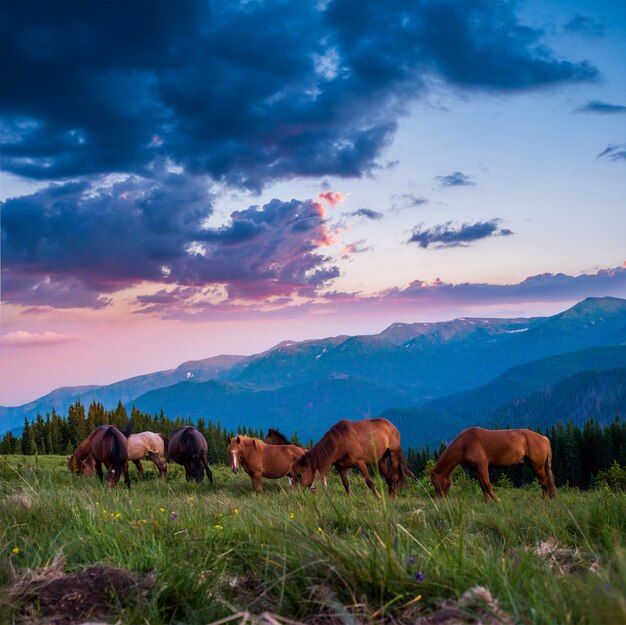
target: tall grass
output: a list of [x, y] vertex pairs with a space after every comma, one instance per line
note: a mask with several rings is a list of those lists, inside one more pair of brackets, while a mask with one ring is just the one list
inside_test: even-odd
[[[63, 457], [0, 457], [0, 588], [26, 569], [42, 569], [61, 553], [68, 571], [76, 571], [89, 564], [106, 563], [144, 574], [155, 573], [155, 586], [144, 604], [119, 609], [112, 617], [127, 623], [207, 623], [244, 609], [257, 613], [267, 610], [303, 621], [321, 615], [358, 613], [360, 619], [375, 621], [389, 617], [402, 621], [403, 614], [431, 613], [444, 601], [453, 600], [475, 585], [487, 586], [503, 608], [520, 623], [612, 625], [626, 621], [626, 495], [604, 491], [562, 490], [557, 501], [543, 501], [539, 489], [499, 489], [500, 503], [485, 504], [475, 487], [453, 488], [446, 500], [433, 500], [428, 485], [416, 481], [395, 500], [375, 501], [359, 476], [351, 476], [352, 496], [347, 498], [336, 475], [331, 478], [328, 492], [291, 491], [283, 481], [264, 481], [264, 495], [253, 495], [247, 475], [235, 476], [225, 467], [214, 468], [214, 485], [185, 483], [182, 468], [172, 466], [165, 481], [148, 470], [146, 480], [138, 481], [132, 467], [133, 488], [106, 489], [95, 479], [75, 478], [67, 472]], [[0, 623], [19, 619], [19, 609], [0, 604]], [[547, 542], [559, 547], [558, 556], [541, 557], [536, 549]]]

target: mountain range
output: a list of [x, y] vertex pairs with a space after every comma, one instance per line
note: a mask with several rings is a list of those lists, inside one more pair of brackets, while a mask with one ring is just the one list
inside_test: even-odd
[[[290, 434], [297, 430], [302, 439], [317, 438], [339, 418], [358, 419], [383, 413], [398, 425], [405, 445], [434, 444], [473, 424], [549, 425], [554, 414], [611, 419], [626, 407], [626, 395], [619, 390], [626, 370], [626, 300], [615, 298], [590, 298], [555, 316], [524, 319], [466, 318], [434, 323], [394, 323], [379, 334], [335, 337], [297, 342], [285, 341], [263, 353], [250, 356], [225, 355], [184, 363], [175, 369], [130, 378], [109, 385], [61, 388], [21, 407], [0, 407], [0, 433], [22, 426], [23, 419], [54, 410], [65, 415], [70, 404], [78, 400], [87, 405], [95, 400], [112, 409], [119, 402], [153, 413], [162, 410], [170, 417], [180, 416], [218, 421], [231, 430], [242, 424], [257, 428], [278, 427]], [[582, 413], [571, 400], [573, 390], [580, 387], [586, 394]]]

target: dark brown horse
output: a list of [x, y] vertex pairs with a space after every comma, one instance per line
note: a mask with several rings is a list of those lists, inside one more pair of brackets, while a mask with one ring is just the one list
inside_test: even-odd
[[294, 445], [286, 444], [270, 445], [259, 439], [239, 435], [232, 438], [228, 447], [228, 454], [231, 461], [231, 466], [234, 473], [238, 472], [240, 465], [251, 478], [252, 486], [256, 492], [262, 493], [261, 477], [275, 479], [287, 476], [294, 461], [305, 453], [304, 449]]
[[98, 427], [81, 443], [72, 456], [68, 457], [68, 468], [77, 474], [94, 475], [91, 467], [95, 467], [95, 471], [102, 482], [104, 478], [102, 468], [103, 463], [107, 469], [106, 484], [110, 487], [115, 485], [123, 473], [126, 486], [130, 489], [130, 480], [128, 472], [128, 454], [127, 439], [115, 426], [105, 425]]
[[212, 472], [209, 466], [207, 458], [207, 452], [208, 448], [207, 443], [202, 433], [192, 426], [184, 426], [174, 430], [169, 439], [168, 448], [168, 452], [170, 459], [179, 464], [183, 465], [185, 469], [186, 479], [189, 481], [193, 479], [198, 483], [203, 482], [205, 470], [208, 480], [212, 483], [213, 481]]
[[291, 444], [289, 440], [277, 429], [269, 428], [265, 440], [266, 443], [272, 445], [286, 445]]
[[501, 430], [489, 430], [478, 427], [472, 427], [462, 432], [443, 452], [430, 475], [437, 496], [447, 496], [451, 481], [450, 475], [453, 469], [459, 464], [475, 469], [486, 501], [490, 498], [497, 499], [490, 482], [489, 466], [506, 467], [521, 463], [526, 460], [541, 483], [544, 499], [547, 495], [552, 498], [558, 495], [551, 466], [552, 452], [549, 439], [542, 435], [527, 429]]
[[378, 465], [380, 472], [387, 482], [389, 495], [395, 496], [399, 486], [406, 484], [406, 462], [400, 446], [400, 435], [396, 427], [386, 419], [376, 418], [353, 422], [342, 420], [332, 426], [319, 442], [297, 460], [293, 464], [289, 475], [302, 485], [309, 486], [317, 475], [325, 475], [332, 464], [338, 471], [347, 494], [350, 490], [347, 474], [348, 470], [354, 467], [360, 471], [369, 487], [377, 498], [381, 498], [368, 472], [368, 466]]

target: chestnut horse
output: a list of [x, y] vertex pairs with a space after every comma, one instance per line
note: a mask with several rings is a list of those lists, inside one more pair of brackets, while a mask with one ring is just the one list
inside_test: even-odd
[[95, 467], [95, 471], [102, 482], [104, 478], [102, 468], [103, 463], [107, 469], [107, 475], [106, 482], [109, 487], [115, 485], [123, 473], [126, 486], [130, 489], [130, 480], [128, 472], [128, 450], [127, 439], [115, 426], [103, 425], [98, 427], [85, 439], [68, 459], [68, 468], [77, 474], [94, 475], [91, 467]]
[[288, 444], [270, 445], [259, 439], [239, 435], [232, 438], [228, 447], [228, 454], [231, 461], [232, 470], [236, 474], [241, 466], [251, 479], [253, 489], [258, 493], [262, 493], [261, 477], [275, 479], [287, 476], [294, 461], [305, 453], [305, 450], [297, 446]]
[[168, 439], [165, 435], [146, 431], [128, 436], [128, 450], [129, 458], [135, 465], [141, 477], [143, 477], [144, 472], [141, 460], [146, 458], [152, 461], [159, 471], [159, 478], [165, 477], [167, 470], [167, 462], [165, 456], [165, 450], [167, 449]]
[[171, 434], [168, 445], [168, 453], [171, 460], [184, 466], [187, 481], [195, 480], [198, 484], [203, 481], [205, 470], [208, 480], [212, 483], [213, 481], [212, 472], [208, 464], [207, 455], [208, 446], [205, 437], [194, 427], [189, 425], [178, 428]]
[[[355, 467], [361, 472], [368, 486], [376, 497], [380, 496], [368, 472], [368, 466], [378, 465], [380, 472], [387, 482], [389, 495], [395, 496], [399, 486], [406, 484], [406, 460], [400, 446], [400, 435], [396, 427], [386, 419], [376, 418], [353, 422], [341, 420], [330, 428], [319, 442], [293, 463], [289, 475], [304, 486], [310, 486], [317, 474], [323, 475], [327, 473], [330, 465], [334, 465], [341, 477], [346, 493], [351, 494], [347, 474], [348, 469]], [[391, 467], [387, 466], [387, 461], [391, 462]]]
[[489, 430], [478, 427], [472, 427], [462, 432], [445, 450], [429, 475], [437, 496], [447, 496], [451, 481], [450, 474], [455, 467], [460, 464], [475, 469], [485, 500], [497, 498], [491, 485], [488, 471], [489, 466], [506, 467], [521, 463], [526, 459], [541, 484], [544, 499], [547, 495], [551, 498], [556, 497], [557, 491], [551, 466], [552, 462], [552, 452], [549, 439], [542, 435], [527, 429], [499, 430]]

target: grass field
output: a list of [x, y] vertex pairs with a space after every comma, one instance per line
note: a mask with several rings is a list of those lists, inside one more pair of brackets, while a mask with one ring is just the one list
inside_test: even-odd
[[426, 481], [416, 481], [395, 500], [375, 501], [358, 475], [351, 476], [353, 495], [346, 498], [337, 475], [331, 477], [328, 492], [290, 491], [283, 481], [264, 481], [264, 495], [254, 495], [246, 474], [233, 475], [227, 467], [214, 467], [214, 484], [186, 484], [181, 467], [171, 466], [167, 479], [159, 482], [150, 463], [142, 483], [131, 466], [132, 490], [120, 486], [108, 491], [97, 479], [75, 478], [66, 471], [64, 457], [0, 456], [0, 623], [33, 622], [33, 616], [46, 617], [35, 598], [15, 591], [16, 584], [44, 571], [75, 573], [96, 562], [135, 572], [151, 589], [128, 598], [110, 597], [109, 622], [206, 624], [244, 610], [256, 615], [266, 611], [300, 621], [354, 624], [361, 622], [445, 623], [446, 610], [468, 612], [467, 624], [476, 622], [478, 608], [458, 599], [475, 585], [487, 588], [501, 607], [500, 620], [482, 622], [611, 625], [626, 623], [626, 495], [602, 490], [586, 492], [562, 489], [557, 500], [543, 502], [539, 488], [497, 490], [501, 501], [485, 505], [476, 486], [452, 487], [448, 500], [433, 500]]

